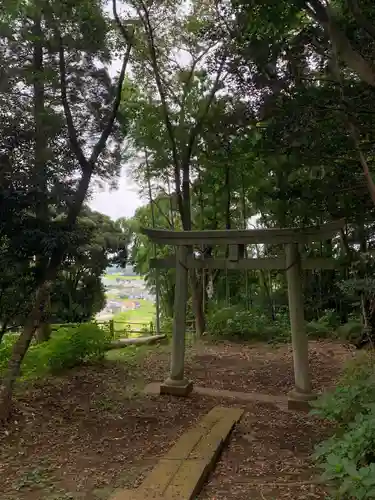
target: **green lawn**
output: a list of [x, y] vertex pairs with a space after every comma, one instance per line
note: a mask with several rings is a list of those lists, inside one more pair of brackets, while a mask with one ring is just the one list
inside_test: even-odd
[[132, 330], [140, 330], [144, 327], [149, 327], [150, 323], [154, 323], [156, 310], [155, 309], [155, 304], [150, 301], [146, 300], [139, 299], [140, 304], [140, 308], [138, 309], [117, 313], [113, 318], [115, 331], [121, 331], [128, 327]]

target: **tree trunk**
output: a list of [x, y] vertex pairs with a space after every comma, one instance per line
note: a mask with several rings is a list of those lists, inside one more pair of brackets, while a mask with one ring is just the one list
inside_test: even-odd
[[12, 354], [8, 366], [8, 370], [1, 382], [0, 391], [0, 422], [6, 421], [9, 417], [11, 409], [11, 401], [15, 382], [20, 372], [21, 365], [32, 339], [37, 326], [43, 313], [43, 309], [49, 293], [50, 281], [44, 281], [44, 283], [38, 288], [34, 305], [32, 310], [28, 317], [23, 330], [18, 339], [14, 345]]
[[203, 335], [205, 331], [206, 327], [205, 316], [203, 308], [203, 290], [201, 285], [200, 287], [200, 283], [195, 274], [192, 274], [190, 279], [191, 283], [192, 295], [192, 304], [195, 318], [196, 334], [198, 338]]
[[344, 30], [342, 30], [330, 5], [324, 4], [319, 0], [305, 0], [305, 7], [309, 14], [317, 20], [325, 31], [328, 37], [336, 48], [336, 50], [341, 59], [350, 69], [356, 73], [361, 80], [375, 87], [375, 69], [371, 60], [364, 58], [361, 53], [354, 48], [351, 43]]
[[0, 332], [0, 345], [1, 343], [3, 338], [7, 330], [8, 326], [8, 321], [5, 321], [2, 325]]
[[35, 337], [38, 343], [42, 343], [47, 341], [50, 339], [51, 335], [51, 325], [48, 323], [44, 323], [44, 322], [40, 324], [36, 330], [35, 335]]
[[[101, 154], [113, 129], [121, 99], [123, 83], [132, 45], [132, 40], [128, 41], [128, 45], [121, 69], [114, 102], [111, 114], [105, 127], [93, 148], [89, 160], [87, 160], [79, 144], [68, 100], [67, 91], [65, 56], [63, 41], [60, 34], [59, 61], [61, 96], [69, 136], [70, 146], [82, 170], [82, 174], [66, 216], [66, 228], [73, 229], [86, 197], [92, 175], [98, 158]], [[49, 297], [51, 283], [55, 280], [66, 250], [61, 245], [52, 255], [46, 267], [41, 281], [36, 291], [34, 304], [27, 318], [22, 332], [14, 345], [7, 372], [0, 387], [0, 421], [6, 420], [9, 416], [11, 408], [11, 399], [15, 382], [20, 372], [21, 364], [27, 351], [33, 336], [43, 317], [45, 306]]]
[[[41, 221], [46, 221], [48, 218], [47, 188], [45, 170], [46, 164], [46, 153], [48, 137], [45, 128], [45, 119], [46, 115], [45, 104], [45, 82], [44, 69], [43, 46], [43, 35], [41, 20], [40, 10], [36, 15], [33, 28], [33, 99], [34, 133], [35, 138], [34, 147], [34, 184], [36, 203], [36, 217]], [[37, 328], [36, 337], [38, 342], [42, 342], [49, 340], [48, 325], [43, 324], [45, 318], [41, 318], [42, 324]], [[44, 273], [48, 265], [48, 258], [43, 255], [37, 255], [35, 261], [40, 273]]]
[[373, 349], [375, 346], [375, 297], [369, 297], [362, 293], [361, 298], [361, 309], [363, 321], [363, 328], [361, 336], [355, 341], [355, 346], [359, 349], [366, 347], [370, 347]]
[[[196, 334], [199, 337], [205, 332], [205, 318], [203, 308], [203, 295], [201, 286], [193, 269], [190, 274], [190, 279], [192, 298], [192, 306], [195, 318]], [[185, 162], [182, 167], [182, 202], [179, 206], [181, 219], [184, 231], [192, 229], [190, 195], [190, 167], [188, 162]], [[189, 250], [193, 253], [193, 247]]]

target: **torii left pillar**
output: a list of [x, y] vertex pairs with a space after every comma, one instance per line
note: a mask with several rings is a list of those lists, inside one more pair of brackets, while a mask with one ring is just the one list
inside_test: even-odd
[[310, 374], [309, 369], [308, 342], [306, 331], [304, 315], [304, 305], [302, 281], [301, 257], [297, 243], [290, 243], [286, 245], [286, 260], [290, 317], [295, 385], [294, 390], [289, 393], [288, 398], [288, 409], [309, 410], [310, 407], [309, 402], [317, 397], [312, 391]]
[[160, 393], [181, 396], [186, 396], [193, 390], [193, 385], [191, 381], [187, 380], [184, 376], [185, 348], [186, 322], [186, 312], [188, 296], [188, 273], [187, 262], [188, 248], [185, 246], [178, 246], [176, 253], [176, 280], [172, 340], [170, 375], [160, 386]]

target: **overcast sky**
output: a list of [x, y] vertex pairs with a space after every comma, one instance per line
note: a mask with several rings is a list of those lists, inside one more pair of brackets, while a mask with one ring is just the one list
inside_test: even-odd
[[[123, 169], [118, 184], [118, 190], [110, 190], [109, 186], [106, 186], [103, 190], [95, 188], [95, 193], [90, 203], [89, 202], [91, 208], [107, 215], [114, 219], [121, 217], [129, 217], [133, 215], [137, 207], [141, 206], [143, 204], [137, 193], [138, 189], [126, 174], [124, 167]], [[114, 61], [109, 70], [110, 73], [113, 77], [119, 73], [121, 66], [121, 60]], [[118, 11], [120, 15], [122, 11], [121, 6], [121, 2], [118, 2]], [[110, 4], [106, 10], [110, 13], [113, 11]]]
[[[142, 203], [138, 194], [138, 187], [134, 184], [126, 173], [126, 168], [123, 166], [118, 185], [118, 189], [114, 190], [107, 185], [102, 189], [95, 188], [95, 192], [90, 203], [89, 202], [91, 208], [107, 215], [114, 219], [121, 217], [131, 217], [135, 211]], [[114, 75], [118, 73], [122, 62], [116, 61], [110, 69], [110, 73]]]
[[108, 185], [102, 190], [97, 188], [93, 197], [89, 204], [92, 209], [98, 211], [107, 215], [114, 219], [121, 217], [131, 217], [135, 211], [142, 203], [137, 193], [138, 189], [129, 179], [125, 172], [123, 171], [118, 183], [118, 190], [110, 190]]

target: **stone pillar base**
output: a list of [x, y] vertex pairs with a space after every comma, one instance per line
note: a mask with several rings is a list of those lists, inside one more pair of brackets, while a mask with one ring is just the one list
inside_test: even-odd
[[186, 397], [192, 392], [193, 388], [193, 383], [187, 379], [179, 380], [174, 380], [169, 378], [162, 383], [161, 382], [160, 389], [160, 394], [167, 394], [175, 396], [179, 396]]
[[311, 408], [310, 402], [316, 399], [317, 395], [313, 393], [305, 393], [301, 392], [295, 389], [288, 394], [288, 409], [309, 412]]

